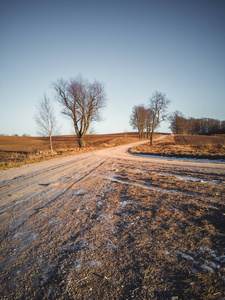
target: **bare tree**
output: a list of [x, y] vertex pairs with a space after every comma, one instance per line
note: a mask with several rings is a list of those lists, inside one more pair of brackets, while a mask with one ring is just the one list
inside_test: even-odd
[[187, 120], [181, 112], [177, 111], [176, 111], [169, 117], [170, 123], [170, 127], [171, 131], [175, 134], [185, 134], [187, 132], [188, 128], [188, 122]]
[[150, 109], [146, 109], [146, 133], [148, 139], [152, 130], [153, 118], [153, 111]]
[[133, 128], [134, 129], [138, 129], [140, 139], [144, 137], [144, 131], [146, 127], [146, 109], [142, 106], [134, 106], [132, 112], [132, 113], [130, 117], [130, 123]]
[[134, 106], [130, 118], [130, 123], [133, 128], [134, 129], [138, 129], [140, 139], [145, 137], [146, 136], [148, 138], [151, 131], [152, 125], [152, 120], [153, 114], [151, 109], [147, 109], [142, 105], [140, 106]]
[[94, 121], [100, 121], [100, 111], [105, 105], [106, 98], [103, 84], [97, 81], [90, 83], [86, 80], [85, 80], [80, 76], [68, 82], [61, 79], [52, 85], [54, 89], [55, 89], [59, 103], [62, 105], [63, 109], [62, 113], [69, 117], [73, 120], [74, 127], [78, 140], [79, 145], [81, 148], [85, 146], [85, 142], [84, 138], [89, 128], [90, 124]]
[[221, 133], [221, 134], [225, 133], [225, 129], [224, 124], [225, 121], [221, 121], [216, 119], [208, 118], [202, 118], [198, 119], [192, 118], [187, 119], [187, 121], [188, 126], [187, 131], [190, 134], [204, 135], [217, 134]]
[[153, 135], [156, 128], [161, 122], [166, 120], [167, 118], [168, 117], [166, 112], [169, 104], [170, 104], [171, 100], [167, 99], [165, 94], [155, 91], [150, 99], [150, 108], [152, 112], [152, 125], [150, 137], [150, 145], [152, 145], [153, 139]]
[[37, 106], [37, 112], [35, 116], [35, 121], [37, 125], [38, 128], [37, 133], [42, 136], [48, 136], [49, 138], [50, 146], [51, 150], [51, 154], [53, 154], [52, 136], [57, 134], [59, 130], [59, 128], [57, 128], [56, 120], [54, 114], [54, 112], [49, 99], [45, 94], [42, 100], [41, 100]]

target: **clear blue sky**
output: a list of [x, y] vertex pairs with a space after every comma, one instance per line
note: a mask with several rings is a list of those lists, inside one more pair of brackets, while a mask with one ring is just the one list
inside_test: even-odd
[[[72, 123], [60, 114], [60, 109], [54, 98], [54, 92], [50, 84], [60, 78], [69, 79], [80, 74], [91, 81], [96, 79], [104, 83], [107, 96], [107, 105], [103, 112], [104, 121], [94, 125], [95, 133], [108, 133], [130, 131], [129, 118], [133, 105], [146, 104], [154, 91], [164, 92], [172, 101], [168, 111], [180, 110], [186, 117], [208, 117], [225, 120], [225, 0], [219, 0], [109, 0], [66, 0], [62, 1], [40, 0], [1, 1], [0, 16], [0, 133], [10, 134], [25, 134], [36, 135], [36, 126], [34, 121], [35, 107], [45, 92], [55, 104], [55, 113], [62, 127], [61, 134], [73, 134]], [[160, 126], [160, 131], [168, 131], [168, 123]]]

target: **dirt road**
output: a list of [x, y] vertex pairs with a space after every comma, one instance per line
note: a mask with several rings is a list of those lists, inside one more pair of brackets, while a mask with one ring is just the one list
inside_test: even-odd
[[225, 275], [224, 236], [225, 213], [224, 206], [225, 164], [219, 163], [188, 161], [142, 157], [131, 155], [127, 151], [132, 144], [79, 155], [55, 159], [0, 172], [0, 265], [1, 269], [0, 282], [0, 299], [170, 299], [175, 296], [181, 299], [189, 299], [194, 296], [200, 299], [221, 299], [225, 296], [223, 289]]

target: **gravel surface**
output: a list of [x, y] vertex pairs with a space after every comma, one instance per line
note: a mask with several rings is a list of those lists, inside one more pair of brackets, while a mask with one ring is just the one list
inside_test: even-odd
[[128, 150], [133, 144], [96, 151], [76, 156], [64, 157], [0, 172], [0, 265], [1, 269], [0, 280], [0, 299], [220, 299], [224, 299], [225, 269], [225, 209], [224, 205], [225, 193], [225, 164], [221, 163], [176, 160], [144, 157], [129, 154]]

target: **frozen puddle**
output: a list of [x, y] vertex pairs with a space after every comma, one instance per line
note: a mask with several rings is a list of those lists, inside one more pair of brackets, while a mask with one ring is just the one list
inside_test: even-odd
[[28, 233], [30, 232], [24, 231], [20, 231], [22, 232], [19, 232], [13, 235], [12, 238], [15, 239], [22, 239], [28, 243], [28, 244], [36, 240], [37, 236], [38, 235], [32, 232]]
[[82, 260], [81, 259], [77, 259], [74, 264], [74, 270], [77, 271], [82, 267]]
[[[129, 204], [133, 203], [133, 201], [136, 201], [142, 199], [140, 198], [133, 198], [135, 199], [128, 200], [124, 200], [119, 202], [119, 205], [122, 207], [124, 207]], [[124, 196], [123, 194], [121, 197], [122, 198], [124, 198]], [[128, 196], [129, 198], [130, 195], [124, 195], [126, 196]]]
[[162, 173], [152, 172], [153, 174], [167, 177], [168, 176], [177, 178], [181, 180], [184, 180], [192, 182], [198, 182], [207, 183], [215, 185], [224, 185], [219, 182], [220, 181], [214, 180], [210, 181], [205, 179], [201, 179], [197, 177], [193, 177], [189, 176], [181, 175], [166, 173]]
[[31, 216], [31, 211], [30, 213], [29, 211], [25, 213], [24, 216], [17, 219], [9, 224], [9, 228], [10, 232], [12, 230], [16, 230], [18, 228], [29, 219], [30, 214]]
[[101, 264], [102, 263], [96, 260], [92, 260], [89, 262], [90, 266], [100, 266]]
[[139, 169], [131, 169], [137, 173], [143, 173], [148, 174], [149, 172], [147, 170]]
[[26, 230], [15, 233], [12, 237], [13, 241], [14, 239], [15, 246], [15, 250], [20, 252], [22, 251], [28, 246], [36, 240], [38, 236], [39, 235], [33, 232], [27, 232]]
[[132, 201], [128, 200], [130, 201], [123, 201], [119, 202], [119, 204], [121, 207], [125, 207], [127, 205], [132, 203]]
[[[204, 271], [207, 271], [215, 274], [221, 267], [221, 265], [224, 261], [224, 255], [218, 256], [216, 255], [214, 251], [210, 250], [211, 251], [206, 251], [209, 249], [207, 249], [199, 248], [203, 253], [204, 254], [207, 252], [211, 254], [211, 255], [217, 262], [210, 261], [202, 257], [199, 257], [197, 262], [193, 257], [197, 258], [197, 255], [193, 252], [189, 251], [189, 254], [184, 253], [178, 250], [173, 251], [178, 255], [184, 259], [191, 261], [196, 267], [198, 267]], [[191, 272], [194, 274], [198, 273], [198, 271], [196, 268], [192, 268]]]
[[101, 262], [97, 260], [92, 260], [88, 262], [83, 262], [82, 258], [80, 258], [76, 260], [74, 264], [74, 268], [73, 266], [72, 270], [79, 271], [83, 266], [88, 265], [92, 267], [97, 267], [101, 266]]
[[194, 262], [195, 262], [193, 258], [193, 257], [178, 250], [175, 250], [174, 252], [182, 257], [182, 258], [193, 261]]
[[108, 213], [103, 213], [98, 216], [101, 218], [102, 218], [101, 223], [109, 223], [110, 221], [111, 218], [112, 220], [112, 215], [110, 213], [106, 214]]
[[225, 254], [219, 255], [217, 255], [215, 251], [207, 247], [203, 248], [204, 247], [199, 247], [199, 249], [203, 254], [207, 253], [211, 255], [214, 259], [220, 263], [225, 263]]
[[130, 152], [128, 153], [134, 156], [144, 157], [153, 158], [169, 160], [187, 161], [194, 162], [210, 163], [214, 163], [218, 164], [225, 163], [225, 161], [221, 159], [215, 160], [211, 159], [197, 158], [191, 158], [179, 157], [165, 156], [149, 154], [145, 154], [131, 153]]
[[[124, 184], [128, 184], [131, 185], [136, 186], [150, 190], [155, 191], [162, 193], [167, 193], [179, 195], [184, 195], [185, 193], [180, 192], [176, 190], [170, 190], [164, 189], [157, 187], [149, 185], [145, 185], [141, 184], [131, 181], [120, 179], [116, 177], [104, 176], [105, 179], [117, 182]], [[127, 202], [125, 205], [128, 204]]]
[[114, 244], [113, 244], [111, 240], [107, 238], [103, 238], [108, 242], [110, 243], [107, 245], [107, 250], [109, 251], [117, 249], [117, 246]]

